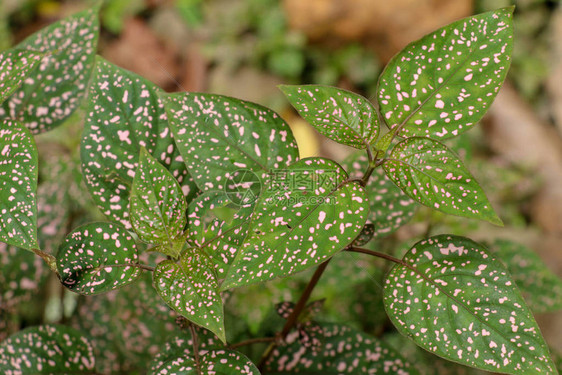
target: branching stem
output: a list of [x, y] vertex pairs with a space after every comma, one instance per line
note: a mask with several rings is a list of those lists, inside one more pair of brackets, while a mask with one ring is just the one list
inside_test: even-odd
[[380, 258], [399, 264], [403, 265], [408, 266], [405, 262], [388, 254], [383, 253], [372, 250], [362, 248], [358, 247], [350, 247], [345, 250], [347, 251], [361, 253], [373, 256]]
[[377, 166], [377, 160], [378, 152], [376, 152], [373, 156], [373, 152], [370, 144], [367, 144], [366, 150], [369, 164], [367, 169], [364, 175], [361, 180], [363, 186], [367, 186], [366, 185], [370, 177]]
[[[279, 335], [279, 340], [285, 340], [287, 336], [296, 323], [300, 315], [304, 309], [308, 300], [310, 297], [314, 288], [324, 272], [331, 258], [319, 265], [302, 294], [299, 300], [295, 306], [292, 312], [287, 319], [283, 328]], [[265, 364], [278, 344], [278, 340], [273, 340], [262, 356], [258, 368], [262, 373]]]
[[241, 347], [250, 345], [258, 343], [264, 343], [273, 342], [277, 339], [274, 337], [263, 337], [261, 338], [256, 338], [250, 339], [234, 344], [229, 345], [230, 350], [231, 349], [235, 349]]

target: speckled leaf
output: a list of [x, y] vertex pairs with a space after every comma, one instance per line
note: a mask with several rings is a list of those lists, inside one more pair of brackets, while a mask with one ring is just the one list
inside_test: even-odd
[[[175, 366], [175, 361], [180, 357], [188, 358], [192, 357], [193, 347], [192, 340], [190, 337], [180, 336], [167, 341], [165, 345], [154, 358], [151, 363], [149, 369], [149, 375], [164, 374], [168, 374], [172, 373]], [[198, 327], [194, 327], [197, 331], [198, 339], [199, 355], [203, 356], [211, 350], [214, 349], [220, 349], [224, 346], [212, 333]]]
[[363, 246], [370, 242], [374, 237], [375, 233], [376, 233], [375, 226], [373, 223], [366, 223], [364, 227], [362, 228], [361, 232], [358, 236], [353, 242], [352, 245], [355, 246]]
[[155, 159], [166, 167], [179, 182], [185, 195], [189, 198], [195, 194], [196, 189], [174, 144], [167, 120], [164, 108], [157, 94], [159, 90], [155, 85], [136, 75], [98, 58], [95, 68], [95, 76], [90, 87], [88, 113], [82, 138], [81, 151], [82, 169], [88, 189], [97, 205], [106, 216], [121, 223], [130, 228], [128, 207], [130, 190], [137, 167], [141, 147], [145, 147]]
[[492, 375], [488, 372], [486, 372], [443, 359], [428, 352], [416, 345], [413, 341], [397, 332], [384, 334], [384, 341], [397, 350], [418, 370], [420, 374], [427, 375]]
[[[40, 169], [40, 183], [37, 190], [37, 228], [39, 243], [43, 251], [50, 254], [54, 254], [65, 236], [66, 227], [68, 220], [69, 206], [68, 191], [60, 185], [67, 182], [68, 172], [63, 164], [54, 159], [49, 159]], [[0, 306], [5, 309], [10, 309], [37, 296], [51, 272], [42, 259], [31, 252], [25, 251], [15, 247], [0, 243]]]
[[367, 145], [376, 141], [379, 132], [378, 115], [372, 104], [365, 98], [360, 95], [339, 88], [317, 85], [305, 85], [295, 86], [281, 85], [280, 89], [302, 117], [315, 127], [320, 133], [337, 142], [363, 150]]
[[403, 263], [395, 265], [387, 276], [384, 289], [384, 302], [387, 313], [398, 330], [424, 349], [451, 361], [489, 371], [511, 374], [557, 374], [539, 328], [514, 282], [501, 262], [493, 258], [483, 246], [463, 237], [440, 235], [419, 242], [403, 257]]
[[142, 148], [138, 167], [133, 182], [130, 198], [130, 221], [135, 231], [143, 241], [158, 246], [159, 251], [171, 256], [177, 257], [185, 241], [183, 230], [187, 223], [186, 213], [187, 204], [179, 184], [169, 171], [148, 153], [146, 149]]
[[[152, 284], [152, 273], [144, 272], [135, 282], [124, 287], [107, 293], [91, 296], [79, 296], [77, 308], [72, 317], [70, 324], [85, 334], [90, 338], [96, 355], [96, 368], [99, 374], [144, 374], [149, 367], [151, 359], [162, 352], [167, 342], [178, 336], [186, 338], [190, 337], [188, 330], [181, 329], [177, 322], [178, 315], [165, 304], [157, 293]], [[157, 257], [164, 258], [160, 255], [146, 253], [141, 256], [146, 259], [146, 264], [152, 264]], [[205, 339], [201, 338], [200, 342], [202, 347]]]
[[0, 344], [0, 372], [6, 375], [70, 374], [90, 374], [95, 373], [95, 360], [92, 347], [88, 340], [77, 331], [71, 328], [63, 326], [44, 325], [42, 326], [28, 328], [13, 335]]
[[218, 288], [218, 284], [214, 270], [214, 264], [203, 254], [195, 249], [188, 249], [181, 256], [178, 263], [167, 260], [158, 264], [153, 275], [153, 282], [157, 291], [165, 302], [174, 310], [192, 322], [215, 333], [222, 341], [226, 342], [224, 327], [224, 317], [222, 300]]
[[352, 242], [360, 233], [367, 219], [369, 208], [365, 191], [357, 181], [348, 181], [346, 172], [332, 160], [319, 158], [302, 159], [288, 168], [273, 174], [256, 205], [252, 218], [248, 236], [238, 253], [221, 288], [225, 289], [269, 280], [274, 278], [287, 276], [314, 266], [323, 262]]
[[16, 49], [12, 49], [0, 53], [0, 104], [4, 102], [17, 88], [19, 88], [26, 78], [38, 64], [43, 55], [37, 52]]
[[388, 177], [409, 196], [424, 205], [449, 214], [485, 220], [497, 225], [502, 225], [502, 221], [497, 216], [486, 196], [482, 189], [459, 158], [444, 145], [434, 140], [426, 138], [413, 137], [402, 141], [394, 147], [388, 159], [383, 165]]
[[59, 125], [71, 115], [79, 106], [84, 96], [92, 73], [99, 34], [98, 7], [80, 12], [55, 23], [41, 30], [20, 43], [16, 48], [44, 52], [45, 54], [38, 68], [32, 71], [21, 86], [0, 108], [0, 117], [7, 117], [21, 121], [35, 134], [47, 131]]
[[190, 173], [201, 190], [223, 190], [232, 175], [238, 171], [245, 169], [252, 171], [260, 178], [265, 176], [272, 170], [286, 167], [298, 158], [298, 149], [290, 128], [285, 121], [274, 112], [257, 104], [219, 95], [192, 93], [166, 95], [166, 108], [170, 121], [170, 127], [173, 131], [176, 142]]
[[23, 127], [17, 122], [9, 120], [5, 120], [0, 123], [0, 241], [29, 250], [38, 248], [37, 235], [37, 218], [36, 195], [37, 191], [38, 163], [36, 146], [33, 137], [28, 130]]
[[[117, 303], [118, 293], [126, 288], [94, 296], [79, 296], [76, 307], [72, 315], [69, 325], [78, 330], [88, 337], [93, 347], [96, 360], [96, 370], [101, 374], [114, 374], [129, 373], [123, 370], [123, 361], [122, 351], [126, 350], [124, 346], [118, 345], [117, 341], [119, 337], [127, 335], [127, 342], [133, 341], [129, 335], [117, 329], [114, 324], [117, 312], [114, 314], [110, 309]], [[147, 331], [145, 326], [135, 321], [137, 330]], [[132, 304], [126, 307], [131, 310], [138, 308]], [[126, 313], [130, 314], [130, 311], [126, 308], [118, 313]], [[136, 283], [130, 286], [135, 289], [139, 283]], [[141, 296], [141, 291], [136, 292]]]
[[390, 127], [399, 131], [401, 136], [425, 136], [435, 138], [450, 138], [471, 128], [481, 119], [493, 101], [506, 76], [510, 63], [510, 59], [513, 46], [512, 7], [510, 7], [466, 18], [444, 27], [407, 46], [391, 60], [379, 78], [378, 99], [382, 113]]
[[200, 371], [197, 371], [195, 358], [186, 356], [180, 356], [174, 359], [170, 359], [162, 368], [155, 371], [150, 372], [150, 375], [164, 375], [168, 374], [185, 375], [232, 375], [236, 374], [245, 375], [261, 375], [256, 366], [244, 355], [238, 352], [231, 350], [211, 350], [200, 358]]
[[250, 223], [249, 219], [253, 213], [254, 205], [248, 204], [238, 208], [234, 213], [230, 221], [220, 220], [216, 215], [216, 210], [227, 207], [231, 203], [224, 192], [209, 191], [202, 194], [192, 201], [188, 208], [188, 229], [191, 243], [206, 253], [212, 260], [215, 264], [215, 270], [218, 277], [224, 277], [230, 266], [235, 258], [238, 251], [247, 235]]
[[[386, 175], [382, 168], [376, 168], [368, 182], [365, 188], [369, 199], [370, 209], [369, 220], [374, 226], [374, 238], [380, 238], [392, 233], [405, 224], [412, 218], [418, 207], [416, 202], [401, 191]], [[361, 178], [368, 166], [368, 161], [365, 153], [357, 153], [347, 158], [342, 165], [348, 172], [352, 178]]]
[[196, 246], [201, 246], [207, 241], [215, 237], [215, 233], [225, 221], [220, 220], [214, 212], [218, 209], [226, 207], [231, 203], [224, 191], [208, 191], [201, 194], [190, 202], [187, 212], [189, 236], [190, 241]]
[[552, 312], [562, 310], [562, 279], [553, 273], [536, 253], [531, 249], [525, 246], [509, 240], [496, 240], [493, 244], [491, 248], [493, 252], [507, 267], [529, 306], [536, 313], [541, 313]]
[[84, 225], [76, 229], [68, 235], [61, 245], [57, 255], [57, 267], [62, 284], [74, 292], [87, 295], [106, 292], [128, 284], [133, 281], [140, 275], [141, 271], [136, 265], [138, 264], [138, 255], [136, 246], [132, 237], [123, 226], [117, 223], [98, 222]]
[[39, 293], [50, 273], [49, 269], [44, 261], [32, 252], [24, 251], [16, 247], [0, 243], [0, 310], [4, 310], [8, 311], [15, 310], [22, 303], [29, 301]]
[[341, 375], [345, 374], [362, 375], [383, 374], [418, 375], [417, 371], [396, 352], [384, 343], [375, 338], [353, 329], [342, 325], [323, 323], [322, 328], [322, 334], [317, 338], [321, 341], [319, 349], [306, 348], [296, 341], [285, 346], [280, 346], [274, 350], [273, 354], [266, 364], [265, 373], [273, 375], [290, 375], [296, 373], [306, 375]]

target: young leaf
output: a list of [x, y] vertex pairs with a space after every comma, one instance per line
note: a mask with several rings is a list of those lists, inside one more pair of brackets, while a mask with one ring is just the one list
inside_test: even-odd
[[186, 213], [187, 205], [180, 186], [176, 180], [167, 169], [156, 160], [142, 147], [138, 168], [133, 181], [130, 198], [130, 221], [135, 231], [143, 241], [160, 246], [159, 251], [174, 257], [178, 257], [185, 241], [183, 230], [187, 223]]
[[69, 289], [77, 293], [88, 295], [106, 292], [128, 284], [135, 280], [141, 274], [141, 270], [137, 267], [138, 261], [138, 255], [136, 246], [132, 237], [123, 226], [117, 223], [98, 222], [84, 225], [76, 229], [68, 235], [60, 247], [57, 256], [57, 267], [62, 284]]
[[369, 210], [367, 198], [364, 190], [357, 181], [349, 181], [346, 173], [339, 165], [328, 159], [310, 158], [302, 160], [271, 176], [268, 184], [257, 203], [252, 217], [248, 236], [238, 253], [221, 288], [225, 289], [264, 281], [293, 274], [322, 263], [352, 242], [360, 233], [366, 221]]
[[50, 130], [59, 125], [71, 115], [78, 107], [85, 94], [91, 75], [97, 46], [99, 30], [98, 14], [99, 6], [78, 13], [53, 24], [41, 30], [20, 43], [16, 48], [37, 51], [45, 53], [38, 68], [32, 71], [20, 87], [0, 108], [0, 116], [19, 120], [35, 134]]
[[244, 355], [238, 352], [231, 350], [221, 350], [217, 349], [208, 352], [200, 358], [200, 372], [197, 368], [195, 358], [183, 355], [170, 359], [159, 368], [155, 369], [148, 374], [152, 375], [164, 375], [168, 374], [189, 375], [228, 375], [232, 374], [249, 375], [261, 375], [256, 366]]
[[77, 331], [65, 326], [44, 325], [25, 329], [11, 336], [0, 344], [0, 371], [4, 374], [35, 375], [46, 374], [81, 374], [85, 375], [95, 373], [95, 360], [92, 347], [88, 340]]
[[251, 203], [237, 209], [228, 221], [218, 218], [216, 214], [216, 209], [227, 208], [231, 203], [225, 192], [207, 191], [199, 196], [191, 202], [188, 208], [188, 224], [189, 240], [194, 246], [198, 247], [210, 257], [215, 265], [215, 270], [218, 277], [224, 277], [234, 259], [248, 232], [249, 220], [253, 212], [254, 207]]
[[20, 87], [23, 82], [30, 73], [36, 67], [43, 56], [42, 54], [36, 52], [23, 50], [12, 49], [0, 53], [0, 104], [4, 102], [16, 89]]
[[406, 47], [391, 60], [379, 78], [378, 99], [381, 111], [390, 127], [404, 137], [418, 136], [437, 138], [451, 138], [471, 128], [482, 118], [493, 101], [507, 74], [513, 47], [512, 6], [466, 18], [439, 29]]
[[157, 94], [159, 90], [155, 85], [132, 73], [117, 67], [98, 57], [95, 69], [95, 75], [90, 88], [88, 113], [82, 138], [81, 151], [82, 168], [86, 184], [94, 201], [106, 216], [130, 228], [128, 207], [130, 190], [137, 167], [141, 147], [145, 147], [155, 159], [166, 167], [179, 182], [185, 195], [191, 197], [196, 191], [172, 139], [163, 105]]
[[508, 374], [533, 373], [556, 374], [546, 345], [535, 321], [525, 302], [504, 266], [482, 246], [466, 238], [446, 235], [440, 235], [418, 242], [404, 257], [401, 263], [394, 266], [387, 277], [384, 289], [384, 302], [387, 313], [398, 330], [423, 348], [443, 358], [479, 369]]
[[395, 351], [384, 343], [375, 338], [353, 329], [342, 325], [323, 323], [320, 338], [320, 348], [316, 350], [304, 348], [298, 340], [285, 346], [277, 347], [270, 358], [266, 363], [265, 373], [273, 375], [288, 375], [297, 373], [304, 375], [314, 375], [318, 374], [327, 375], [351, 374], [355, 375], [390, 374], [416, 375], [419, 373]]
[[229, 182], [229, 177], [241, 170], [250, 170], [261, 179], [274, 169], [284, 168], [299, 158], [296, 142], [287, 123], [274, 112], [257, 104], [219, 95], [191, 93], [165, 95], [165, 104], [176, 143], [183, 157], [188, 170], [201, 190], [223, 190]]
[[37, 151], [33, 137], [30, 132], [17, 122], [9, 120], [0, 121], [0, 241], [29, 250], [35, 249], [39, 247], [37, 239], [37, 213], [36, 200], [38, 169]]
[[153, 275], [154, 285], [157, 291], [165, 302], [174, 310], [192, 322], [213, 332], [224, 342], [226, 342], [223, 317], [223, 306], [221, 297], [218, 291], [218, 284], [214, 270], [214, 264], [203, 254], [196, 249], [189, 249], [181, 255], [178, 263], [169, 260], [161, 262], [157, 265]]
[[527, 247], [509, 240], [496, 240], [492, 245], [491, 249], [506, 266], [523, 295], [529, 306], [536, 313], [541, 313], [552, 312], [562, 310], [562, 279], [553, 273], [533, 250]]
[[187, 212], [188, 222], [189, 240], [196, 246], [200, 246], [214, 237], [217, 230], [223, 223], [226, 224], [226, 220], [222, 220], [215, 215], [217, 209], [228, 207], [231, 202], [223, 191], [206, 191], [190, 202]]
[[[370, 207], [369, 220], [374, 226], [374, 232], [373, 237], [378, 238], [383, 237], [392, 233], [405, 224], [412, 218], [418, 207], [417, 203], [405, 194], [387, 177], [382, 168], [376, 168], [374, 171], [365, 188], [369, 201]], [[353, 155], [346, 159], [343, 163], [343, 167], [347, 170], [351, 177], [360, 178], [368, 166], [367, 156], [362, 153]]]
[[332, 87], [316, 85], [305, 85], [295, 86], [281, 85], [280, 89], [302, 117], [315, 127], [322, 134], [339, 143], [360, 149], [364, 149], [367, 145], [376, 141], [379, 132], [378, 115], [372, 104], [365, 98], [357, 94], [345, 90]]
[[444, 145], [434, 140], [426, 138], [413, 137], [405, 139], [393, 148], [389, 157], [383, 165], [387, 175], [401, 189], [409, 196], [424, 205], [449, 214], [485, 220], [497, 225], [503, 224], [496, 214], [482, 189], [459, 158]]

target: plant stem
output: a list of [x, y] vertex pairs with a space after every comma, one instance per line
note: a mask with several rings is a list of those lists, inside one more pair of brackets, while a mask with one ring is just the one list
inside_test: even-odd
[[239, 347], [250, 345], [257, 343], [263, 343], [272, 342], [276, 340], [276, 338], [274, 337], [265, 337], [261, 338], [255, 338], [246, 340], [235, 344], [233, 344], [229, 345], [230, 349], [235, 349]]
[[347, 251], [361, 253], [381, 258], [399, 264], [407, 266], [403, 261], [390, 255], [372, 250], [356, 247], [350, 247], [345, 250]]
[[374, 156], [370, 144], [367, 144], [366, 150], [369, 164], [367, 169], [361, 180], [363, 186], [366, 186], [367, 183], [374, 170], [377, 166], [377, 161], [378, 151]]
[[150, 266], [138, 263], [139, 264], [135, 264], [136, 267], [150, 272], [154, 272], [155, 268]]
[[[314, 288], [317, 284], [331, 259], [331, 258], [319, 265], [302, 294], [299, 300], [295, 306], [292, 312], [289, 316], [283, 328], [278, 337], [278, 338], [284, 341], [297, 321], [300, 315], [304, 309], [308, 300], [310, 297]], [[274, 349], [278, 346], [278, 340], [271, 342], [271, 343], [262, 356], [258, 368], [262, 372], [266, 362], [272, 354]]]
[[37, 255], [43, 259], [52, 271], [56, 273], [58, 276], [58, 272], [56, 264], [56, 259], [53, 255], [46, 253], [39, 249], [33, 249], [32, 251]]
[[189, 326], [192, 338], [192, 345], [194, 357], [196, 365], [196, 369], [198, 374], [201, 374], [201, 372], [199, 354], [199, 349], [198, 336], [194, 326], [193, 323], [190, 323]]

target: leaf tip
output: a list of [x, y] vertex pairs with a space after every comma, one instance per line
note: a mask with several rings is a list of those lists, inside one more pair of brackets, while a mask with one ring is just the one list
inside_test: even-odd
[[505, 7], [500, 9], [505, 12], [507, 15], [512, 16], [514, 12], [516, 7], [515, 5], [511, 5], [512, 6]]
[[220, 329], [215, 332], [214, 332], [224, 345], [227, 345], [226, 334], [225, 335], [224, 325], [220, 327]]
[[291, 85], [279, 84], [281, 85], [277, 85], [277, 88], [286, 95], [288, 94], [292, 87], [292, 85]]
[[489, 222], [495, 225], [500, 227], [504, 227], [504, 224], [502, 220], [494, 213], [486, 220]]
[[234, 284], [231, 282], [230, 281], [228, 277], [227, 279], [225, 279], [218, 289], [219, 292], [224, 292], [234, 287]]

